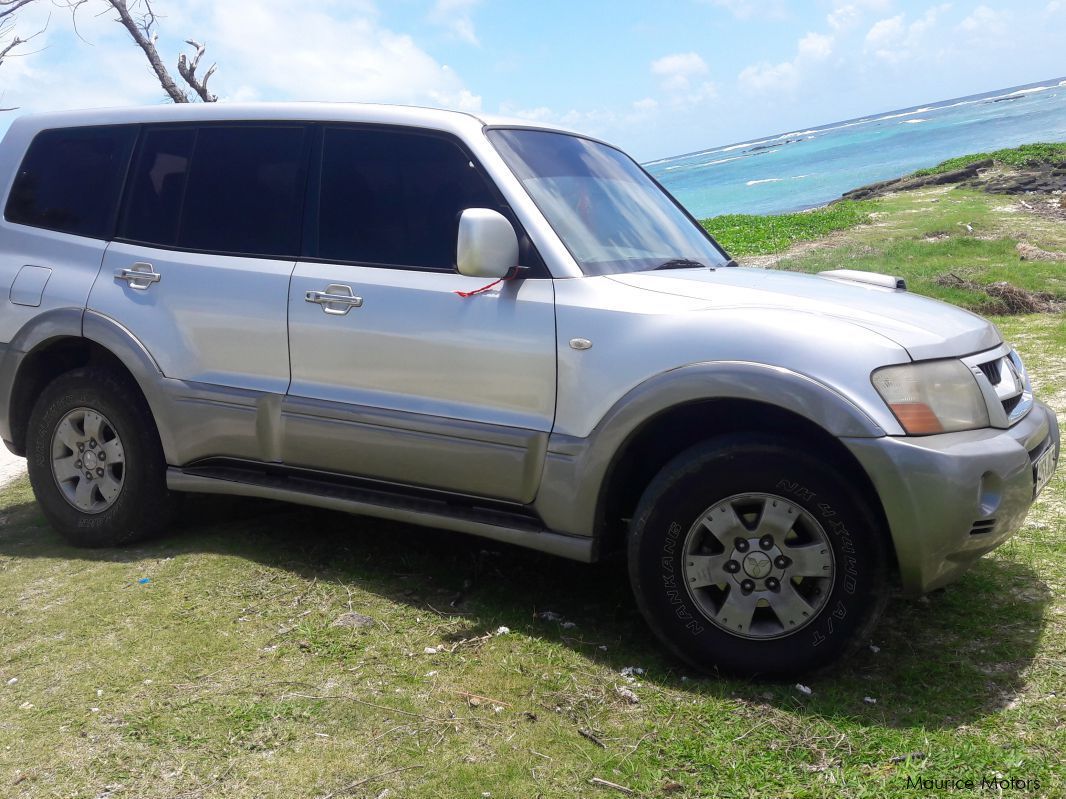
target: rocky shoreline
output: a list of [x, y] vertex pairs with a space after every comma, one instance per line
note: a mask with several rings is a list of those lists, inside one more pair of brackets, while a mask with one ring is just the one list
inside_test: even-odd
[[1041, 163], [1022, 168], [1002, 167], [991, 158], [977, 161], [955, 170], [935, 174], [918, 176], [911, 175], [866, 185], [842, 194], [841, 200], [862, 200], [871, 199], [895, 192], [912, 190], [930, 186], [951, 184], [967, 186], [996, 194], [1019, 195], [1027, 194], [1060, 195], [1060, 207], [1066, 209], [1066, 163]]

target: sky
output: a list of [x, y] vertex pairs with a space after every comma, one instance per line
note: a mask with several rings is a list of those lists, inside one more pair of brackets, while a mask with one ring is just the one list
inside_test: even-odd
[[[154, 0], [161, 56], [177, 79], [176, 60], [189, 38], [207, 43], [204, 67], [216, 60], [219, 67], [210, 85], [223, 101], [318, 100], [416, 104], [510, 116], [562, 125], [611, 141], [644, 161], [792, 130], [1066, 75], [1066, 0], [990, 0], [955, 2], [920, 0], [538, 0], [303, 0]], [[77, 13], [76, 28], [68, 11], [44, 0], [19, 11], [17, 34], [43, 32], [0, 65], [0, 105], [19, 109], [0, 115], [0, 131], [15, 114], [37, 111], [167, 102], [146, 60], [101, 0], [88, 0]]]

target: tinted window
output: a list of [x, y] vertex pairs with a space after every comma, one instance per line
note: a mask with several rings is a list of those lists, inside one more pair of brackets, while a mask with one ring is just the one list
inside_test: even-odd
[[303, 173], [305, 128], [300, 127], [203, 127], [198, 130], [191, 167], [184, 192], [177, 246], [189, 249], [271, 256], [295, 256], [299, 249], [304, 181]]
[[499, 208], [499, 204], [489, 186], [459, 146], [443, 138], [383, 131], [328, 129], [324, 132], [316, 255], [329, 260], [447, 269], [454, 267], [459, 215], [464, 209], [474, 207]]
[[43, 131], [34, 138], [14, 182], [5, 213], [8, 221], [90, 237], [105, 239], [111, 237], [119, 195], [136, 133], [133, 126], [72, 128]]
[[119, 228], [120, 237], [140, 242], [169, 246], [177, 243], [179, 221], [187, 176], [196, 135], [194, 127], [173, 129], [150, 129], [145, 131], [131, 180], [123, 219]]

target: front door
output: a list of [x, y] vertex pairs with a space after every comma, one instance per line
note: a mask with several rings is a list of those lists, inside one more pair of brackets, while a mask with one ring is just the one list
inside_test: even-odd
[[457, 293], [481, 287], [488, 281], [459, 275], [454, 267], [458, 214], [468, 206], [507, 210], [459, 142], [439, 134], [339, 127], [322, 130], [321, 160], [312, 168], [313, 212], [308, 218], [309, 257], [297, 263], [290, 286], [288, 309], [292, 381], [283, 407], [284, 463], [397, 483], [520, 502], [533, 500], [554, 415], [556, 378], [554, 296], [551, 280], [538, 277], [505, 282], [491, 290], [465, 297]]

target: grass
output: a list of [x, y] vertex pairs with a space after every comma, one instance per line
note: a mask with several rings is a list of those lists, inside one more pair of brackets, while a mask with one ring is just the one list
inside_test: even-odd
[[867, 202], [843, 201], [832, 205], [810, 211], [769, 216], [742, 214], [724, 215], [701, 221], [703, 225], [729, 253], [737, 257], [780, 252], [798, 242], [818, 239], [834, 231], [843, 230], [868, 221], [874, 205]]
[[1066, 143], [1033, 143], [1014, 148], [1002, 149], [986, 153], [979, 153], [953, 158], [932, 167], [918, 170], [912, 174], [918, 176], [938, 174], [962, 168], [976, 162], [989, 159], [1008, 167], [1025, 167], [1043, 163], [1066, 164]]
[[[1061, 763], [1066, 744], [1066, 469], [1060, 469], [1018, 534], [947, 589], [919, 601], [894, 597], [868, 648], [833, 673], [809, 681], [810, 696], [787, 684], [699, 678], [663, 654], [639, 619], [621, 561], [586, 566], [445, 532], [262, 502], [189, 497], [181, 526], [163, 539], [128, 549], [90, 551], [68, 548], [47, 526], [24, 479], [0, 491], [0, 797], [244, 799], [254, 797], [621, 797], [627, 794], [589, 781], [598, 777], [646, 797], [906, 797], [937, 792], [914, 787], [914, 780], [1017, 778], [1040, 783], [1002, 794], [1051, 797], [1066, 794]], [[810, 270], [843, 265], [907, 274], [916, 290], [943, 296], [933, 279], [940, 270], [959, 271], [980, 282], [999, 278], [1062, 292], [1062, 265], [1018, 260], [1012, 244], [1022, 238], [1046, 249], [1066, 249], [1066, 224], [1003, 210], [1006, 199], [941, 187], [863, 204], [866, 222], [784, 255], [779, 266]], [[995, 317], [1004, 335], [1018, 346], [1036, 380], [1038, 394], [1061, 414], [1066, 413], [1066, 325], [1060, 315]], [[368, 627], [336, 626], [352, 611], [374, 619]], [[958, 295], [950, 299], [981, 308], [981, 296]], [[640, 701], [632, 704], [618, 689], [631, 689]], [[959, 794], [1000, 795], [980, 789]]]

